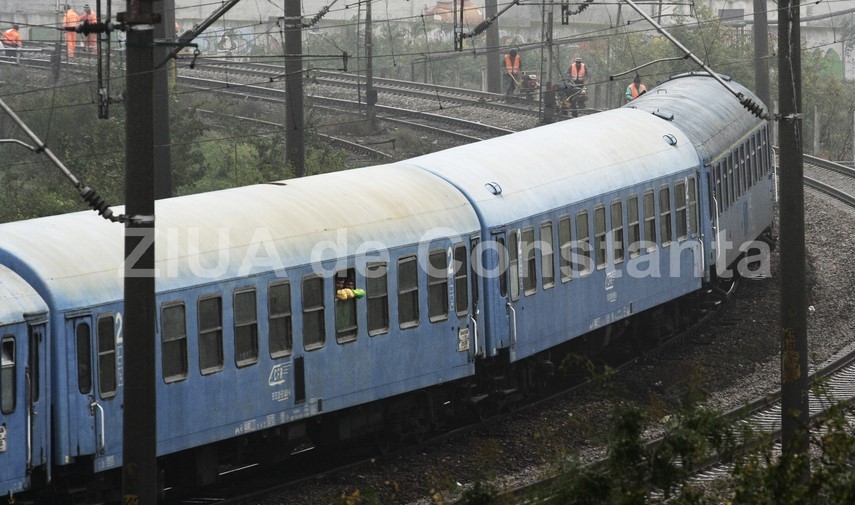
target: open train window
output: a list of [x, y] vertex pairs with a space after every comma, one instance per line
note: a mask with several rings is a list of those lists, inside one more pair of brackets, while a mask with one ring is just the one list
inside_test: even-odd
[[101, 398], [107, 398], [115, 396], [117, 385], [116, 356], [116, 346], [114, 317], [111, 315], [99, 317], [97, 323], [98, 361], [98, 381]]
[[469, 270], [467, 250], [465, 244], [459, 244], [453, 249], [454, 259], [454, 290], [455, 308], [456, 314], [460, 317], [466, 316], [469, 310], [468, 275]]
[[641, 251], [640, 232], [640, 224], [638, 202], [638, 195], [633, 195], [627, 198], [628, 235], [627, 240], [629, 245], [628, 250], [630, 258], [633, 258], [639, 256]]
[[614, 262], [616, 264], [624, 262], [624, 234], [622, 201], [616, 201], [611, 204], [611, 234]]
[[594, 250], [596, 261], [596, 269], [604, 269], [607, 263], [606, 245], [606, 215], [604, 206], [599, 206], [594, 209]]
[[551, 221], [541, 223], [540, 235], [542, 274], [542, 284], [544, 289], [548, 289], [554, 286], [555, 282], [554, 267], [553, 238], [553, 229]]
[[16, 392], [17, 388], [16, 379], [16, 353], [15, 338], [11, 334], [3, 337], [0, 343], [0, 411], [4, 414], [10, 414], [16, 410]]
[[388, 268], [385, 262], [378, 263], [370, 263], [366, 265], [366, 292], [368, 315], [368, 334], [371, 336], [389, 332], [389, 308], [388, 285]]
[[428, 305], [429, 321], [434, 322], [448, 319], [448, 255], [445, 249], [430, 251], [428, 257]]
[[573, 270], [579, 273], [580, 277], [590, 274], [593, 269], [591, 250], [591, 244], [589, 224], [588, 211], [581, 211], [576, 216], [576, 238], [573, 254], [575, 262], [573, 266]]
[[670, 188], [667, 186], [662, 186], [659, 191], [659, 202], [660, 220], [661, 238], [663, 247], [667, 247], [673, 239], [673, 232], [671, 218], [671, 209]]
[[645, 190], [643, 197], [644, 229], [644, 238], [646, 246], [646, 251], [651, 252], [657, 248], [658, 243], [657, 236], [657, 230], [655, 220], [655, 198], [653, 190]]
[[242, 367], [257, 363], [259, 354], [258, 345], [258, 332], [257, 309], [256, 292], [254, 288], [235, 290], [233, 302], [235, 362], [238, 367]]
[[675, 210], [677, 239], [678, 241], [685, 240], [688, 235], [688, 215], [686, 191], [686, 186], [685, 181], [677, 181], [675, 184]]
[[508, 280], [511, 300], [514, 301], [518, 299], [520, 294], [520, 290], [519, 279], [520, 275], [519, 268], [519, 230], [514, 230], [509, 233], [508, 255], [509, 257]]
[[689, 230], [691, 236], [695, 237], [699, 234], [697, 191], [697, 186], [695, 177], [689, 177], [688, 194], [688, 208]]
[[400, 328], [405, 329], [415, 327], [419, 325], [419, 307], [418, 268], [417, 259], [414, 255], [399, 259], [398, 264], [398, 318]]
[[521, 247], [524, 262], [522, 271], [523, 277], [523, 288], [526, 295], [532, 295], [536, 293], [537, 287], [537, 276], [536, 259], [534, 239], [534, 231], [531, 227], [522, 231], [521, 238]]
[[78, 323], [75, 329], [77, 360], [77, 369], [78, 389], [80, 393], [87, 394], [91, 392], [92, 388], [92, 375], [91, 346], [90, 341], [91, 335], [89, 323]]
[[166, 383], [176, 382], [187, 377], [188, 368], [187, 361], [187, 342], [185, 305], [181, 302], [174, 302], [170, 304], [163, 304], [161, 310], [161, 351], [162, 373], [163, 378]]
[[[336, 287], [335, 308], [335, 318], [336, 342], [340, 344], [355, 341], [357, 337], [358, 328], [356, 299], [353, 295], [353, 289], [356, 289], [355, 268], [348, 268], [348, 269], [337, 272], [335, 278]], [[338, 295], [343, 292], [343, 296]]]
[[325, 345], [324, 294], [324, 279], [316, 275], [311, 275], [303, 278], [302, 285], [303, 327], [303, 342], [305, 350], [312, 350], [320, 348]]
[[293, 324], [290, 287], [290, 282], [278, 282], [270, 285], [268, 289], [268, 299], [269, 351], [272, 358], [276, 358], [292, 354], [293, 344]]
[[573, 273], [572, 262], [572, 245], [571, 220], [569, 216], [563, 216], [559, 219], [558, 226], [559, 258], [559, 268], [562, 282], [566, 282], [572, 280]]
[[224, 365], [223, 350], [222, 305], [222, 300], [220, 296], [214, 296], [200, 299], [198, 306], [199, 346], [199, 362], [200, 370], [203, 375], [210, 374], [222, 370]]

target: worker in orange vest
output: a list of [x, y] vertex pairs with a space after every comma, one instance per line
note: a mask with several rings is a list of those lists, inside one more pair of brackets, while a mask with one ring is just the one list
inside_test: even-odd
[[22, 40], [19, 31], [19, 25], [13, 25], [13, 27], [2, 33], [2, 43], [6, 50], [6, 56], [15, 56], [18, 50], [13, 48], [18, 48], [22, 47]]
[[504, 57], [505, 78], [507, 82], [506, 95], [511, 96], [513, 93], [516, 86], [519, 73], [521, 66], [521, 59], [516, 48], [512, 48]]
[[70, 4], [67, 4], [62, 26], [66, 30], [65, 33], [68, 59], [75, 58], [76, 35], [77, 35], [75, 31], [69, 31], [69, 29], [76, 29], [81, 20], [79, 15], [73, 9]]
[[586, 65], [582, 61], [582, 57], [576, 57], [574, 63], [572, 63], [568, 69], [566, 76], [573, 85], [581, 86], [587, 83], [590, 77], [590, 72]]
[[646, 86], [642, 83], [639, 75], [636, 75], [632, 83], [627, 87], [625, 95], [626, 102], [633, 100], [642, 94], [646, 92]]
[[[97, 55], [97, 34], [93, 33], [85, 34], [84, 45], [84, 50]], [[92, 10], [88, 4], [84, 6], [84, 10], [82, 15], [80, 15], [80, 22], [86, 23], [94, 25], [98, 22], [97, 14]]]

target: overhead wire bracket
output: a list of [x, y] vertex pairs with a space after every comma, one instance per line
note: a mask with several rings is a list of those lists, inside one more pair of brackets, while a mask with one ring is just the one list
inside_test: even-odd
[[512, 0], [510, 3], [494, 15], [478, 24], [473, 30], [467, 33], [462, 33], [463, 6], [461, 1], [461, 26], [456, 26], [455, 31], [455, 51], [462, 51], [464, 38], [473, 38], [479, 35], [485, 31], [503, 14], [511, 8], [519, 4], [520, 0]]

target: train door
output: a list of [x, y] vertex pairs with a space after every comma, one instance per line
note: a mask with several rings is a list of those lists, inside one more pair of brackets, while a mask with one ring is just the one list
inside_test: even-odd
[[484, 270], [490, 277], [490, 296], [497, 302], [490, 305], [496, 309], [492, 313], [487, 343], [487, 355], [493, 355], [500, 348], [511, 348], [515, 345], [517, 325], [515, 303], [519, 298], [518, 265], [514, 264], [511, 260], [518, 257], [518, 231], [507, 232], [502, 231], [492, 233], [493, 245], [486, 250], [490, 251], [488, 263]]
[[97, 428], [99, 421], [103, 419], [103, 410], [96, 400], [96, 394], [93, 387], [94, 376], [93, 359], [95, 334], [90, 314], [85, 316], [72, 318], [67, 325], [70, 336], [68, 340], [68, 354], [74, 356], [73, 366], [69, 366], [67, 379], [69, 392], [68, 423], [70, 428], [68, 449], [75, 455], [92, 455], [96, 453]]
[[481, 249], [480, 240], [477, 236], [470, 240], [470, 246], [469, 253], [467, 258], [472, 262], [469, 265], [469, 283], [470, 291], [469, 322], [471, 334], [472, 347], [470, 350], [470, 357], [475, 358], [485, 356], [485, 334], [486, 336], [484, 314], [481, 308], [480, 290], [482, 289], [483, 273], [480, 254]]
[[46, 464], [48, 460], [48, 440], [50, 412], [47, 400], [48, 395], [44, 389], [48, 383], [46, 375], [47, 371], [45, 349], [47, 339], [46, 334], [47, 317], [45, 313], [28, 317], [28, 347], [27, 366], [25, 374], [25, 389], [29, 434], [28, 453], [28, 471]]

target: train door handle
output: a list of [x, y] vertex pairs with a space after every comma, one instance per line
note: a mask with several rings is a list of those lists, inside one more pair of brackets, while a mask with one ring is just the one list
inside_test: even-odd
[[89, 407], [90, 415], [96, 418], [96, 408], [100, 416], [100, 429], [97, 433], [97, 440], [98, 442], [96, 450], [97, 454], [103, 454], [105, 450], [105, 421], [104, 410], [95, 400], [93, 396], [89, 396]]
[[515, 346], [517, 339], [517, 325], [516, 312], [510, 302], [507, 302], [506, 305], [507, 310], [511, 317], [511, 343], [511, 347]]

